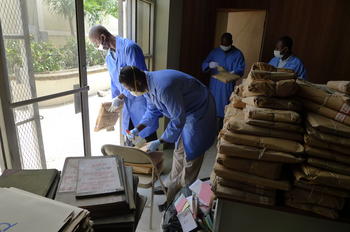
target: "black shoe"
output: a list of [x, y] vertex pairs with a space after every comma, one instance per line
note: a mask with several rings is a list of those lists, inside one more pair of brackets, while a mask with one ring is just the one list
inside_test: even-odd
[[158, 205], [158, 208], [160, 212], [162, 212], [166, 210], [168, 205], [167, 206], [167, 202], [164, 203], [160, 205]]
[[[165, 194], [163, 190], [162, 186], [159, 186], [155, 187], [153, 191], [155, 195], [164, 195]], [[167, 188], [165, 188], [166, 190], [167, 192]]]

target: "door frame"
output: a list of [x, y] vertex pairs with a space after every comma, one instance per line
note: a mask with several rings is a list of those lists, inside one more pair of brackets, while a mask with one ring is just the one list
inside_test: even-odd
[[[37, 104], [39, 102], [57, 98], [69, 95], [78, 95], [81, 102], [83, 140], [84, 146], [84, 155], [88, 157], [91, 156], [91, 149], [90, 130], [89, 119], [88, 96], [88, 92], [89, 88], [87, 80], [87, 71], [86, 56], [85, 41], [84, 14], [83, 1], [79, 0], [75, 0], [77, 39], [78, 44], [79, 70], [79, 74], [80, 88], [65, 91], [39, 97], [35, 96], [32, 99], [11, 103], [11, 93], [9, 88], [8, 73], [6, 62], [6, 54], [1, 24], [0, 21], [0, 95], [5, 125], [4, 126], [4, 130], [6, 134], [9, 151], [10, 154], [4, 154], [5, 158], [10, 156], [10, 159], [5, 159], [5, 166], [17, 169], [21, 169], [21, 161], [19, 144], [19, 140], [17, 136], [14, 118], [13, 109], [17, 107], [33, 104]], [[27, 14], [25, 6], [25, 0], [19, 0], [21, 4], [21, 9], [22, 17], [27, 17]], [[46, 163], [41, 163], [42, 167], [46, 168]], [[24, 25], [27, 20], [23, 20]], [[40, 133], [41, 133], [41, 128], [39, 128]], [[24, 37], [26, 32], [24, 31]], [[42, 162], [45, 161], [41, 159]]]

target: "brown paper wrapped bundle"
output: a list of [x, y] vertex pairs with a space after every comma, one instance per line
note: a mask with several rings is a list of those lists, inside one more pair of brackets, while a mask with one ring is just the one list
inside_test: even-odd
[[303, 98], [305, 98], [311, 101], [339, 112], [350, 115], [350, 97], [344, 94], [340, 93], [328, 88], [324, 85], [319, 85], [313, 84], [309, 82], [301, 80], [296, 80], [299, 85], [299, 90], [297, 95]]
[[299, 143], [294, 141], [276, 138], [267, 137], [263, 137], [233, 133], [224, 129], [220, 132], [221, 137], [225, 139], [226, 141], [239, 145], [253, 146], [254, 147], [265, 148], [269, 150], [279, 151], [289, 153], [294, 153], [299, 154], [304, 152], [304, 146]]
[[295, 168], [293, 171], [296, 180], [302, 180], [306, 181], [310, 184], [324, 185], [341, 189], [345, 189], [350, 190], [350, 176], [349, 176], [316, 168], [305, 164], [300, 167]]
[[268, 162], [255, 160], [242, 159], [238, 158], [233, 158], [229, 156], [227, 156], [223, 154], [218, 154], [217, 158], [217, 162], [221, 164], [230, 169], [243, 172], [254, 175], [271, 179], [276, 179], [280, 178], [281, 173], [282, 165], [281, 163]]
[[337, 152], [345, 155], [349, 155], [349, 147], [342, 146], [335, 144], [322, 141], [318, 139], [313, 136], [307, 135], [304, 136], [304, 143], [308, 145], [317, 148], [321, 148], [325, 150], [328, 150]]
[[218, 152], [232, 157], [249, 159], [256, 160], [275, 162], [285, 163], [289, 163], [293, 164], [300, 163], [304, 161], [304, 159], [300, 158], [288, 153], [280, 152], [276, 151], [268, 150], [264, 148], [259, 148], [250, 146], [246, 146], [233, 144], [228, 142], [223, 139], [220, 139], [218, 145]]
[[277, 68], [267, 63], [263, 62], [258, 62], [254, 63], [251, 67], [251, 70], [258, 70], [262, 71], [275, 72], [277, 71]]
[[232, 82], [241, 78], [239, 75], [231, 73], [224, 69], [224, 68], [220, 66], [217, 68], [218, 72], [217, 74], [213, 75], [214, 78], [224, 83], [227, 83]]
[[106, 103], [102, 103], [100, 108], [98, 116], [96, 120], [94, 131], [96, 132], [102, 130], [102, 129], [106, 129], [113, 128], [117, 121], [118, 120], [119, 110], [118, 110], [114, 112], [110, 112], [108, 111], [111, 106], [112, 103], [110, 102], [104, 102]]
[[229, 169], [222, 165], [218, 163], [215, 163], [214, 168], [215, 174], [218, 176], [228, 180], [243, 182], [249, 184], [254, 185], [258, 185], [274, 189], [277, 189], [286, 191], [290, 190], [291, 186], [289, 182], [284, 180], [273, 180], [266, 178], [256, 176], [242, 172], [236, 171]]
[[343, 137], [350, 137], [350, 126], [344, 125], [344, 124], [318, 114], [312, 113], [308, 113], [307, 117], [307, 121], [310, 125], [312, 127], [322, 132], [334, 134]]
[[299, 113], [292, 111], [280, 110], [276, 110], [265, 108], [260, 108], [248, 106], [243, 110], [246, 120], [249, 119], [254, 119], [268, 121], [289, 123], [298, 124], [301, 122], [301, 118]]
[[337, 173], [343, 174], [346, 175], [350, 175], [350, 166], [345, 164], [335, 162], [331, 161], [324, 160], [316, 158], [308, 158], [307, 161], [307, 163], [315, 167], [321, 168], [327, 170]]
[[[230, 98], [230, 105], [231, 105], [236, 108], [241, 109], [245, 108], [246, 106], [246, 105], [242, 100], [242, 98], [238, 96], [234, 93], [233, 93]], [[237, 89], [239, 87], [238, 85]]]
[[273, 205], [275, 205], [275, 198], [273, 197], [264, 196], [248, 192], [242, 191], [238, 189], [226, 187], [219, 184], [218, 184], [215, 189], [215, 195], [220, 198], [224, 198], [228, 199], [237, 200], [245, 202], [260, 204], [272, 206]]
[[350, 149], [350, 138], [342, 137], [334, 135], [321, 132], [309, 126], [307, 126], [306, 129], [308, 134], [312, 136], [313, 137], [315, 137], [320, 140], [323, 141], [330, 143], [336, 144], [347, 147]]
[[336, 188], [319, 185], [312, 185], [305, 181], [299, 180], [300, 181], [295, 181], [294, 184], [297, 187], [309, 190], [313, 192], [314, 191], [315, 191], [338, 197], [342, 198], [346, 198], [350, 197], [350, 193], [347, 191], [341, 190]]
[[249, 74], [248, 73], [248, 78], [254, 80], [267, 80], [276, 81], [287, 80], [296, 79], [296, 77], [294, 73], [286, 72], [274, 72], [258, 70], [251, 70]]
[[242, 96], [245, 97], [255, 96], [282, 97], [288, 97], [293, 95], [297, 92], [298, 86], [295, 81], [295, 79], [277, 81], [267, 80], [253, 80], [252, 78], [248, 77], [243, 83], [241, 91], [242, 91]]
[[304, 137], [302, 134], [279, 130], [271, 129], [267, 129], [263, 127], [252, 126], [252, 125], [247, 124], [242, 120], [241, 120], [240, 116], [236, 116], [238, 118], [234, 117], [227, 121], [227, 130], [228, 130], [235, 133], [251, 135], [257, 136], [270, 137], [284, 139], [302, 142]]
[[272, 109], [283, 110], [299, 111], [303, 108], [300, 102], [296, 100], [290, 99], [286, 99], [272, 98], [261, 96], [255, 96], [257, 97], [252, 97], [242, 98], [242, 101], [248, 105], [261, 108], [270, 108]]
[[227, 180], [220, 177], [217, 177], [217, 183], [223, 186], [236, 189], [242, 190], [242, 191], [269, 197], [275, 198], [276, 196], [276, 190], [257, 185], [251, 185], [241, 182]]
[[350, 81], [328, 81], [327, 83], [327, 87], [328, 87], [337, 91], [344, 92], [342, 93], [350, 94]]
[[277, 68], [277, 72], [281, 72], [294, 73], [295, 74], [294, 70], [285, 68]]
[[302, 204], [293, 202], [291, 199], [286, 199], [286, 205], [291, 207], [294, 208], [306, 211], [312, 212], [317, 214], [328, 218], [335, 219], [339, 218], [339, 215], [337, 210], [331, 209], [325, 207], [309, 204]]
[[316, 148], [305, 145], [305, 152], [309, 155], [315, 157], [323, 158], [327, 160], [335, 161], [339, 163], [349, 164], [350, 166], [350, 155], [344, 155], [327, 150], [321, 149]]
[[329, 208], [334, 209], [340, 210], [344, 207], [344, 203], [345, 203], [343, 198], [333, 196], [323, 193], [315, 191], [306, 190], [301, 188], [295, 188], [285, 194], [286, 198], [290, 199], [291, 200], [295, 203], [306, 204], [311, 204]]
[[305, 133], [305, 131], [303, 127], [299, 125], [288, 123], [280, 122], [268, 121], [246, 118], [245, 117], [244, 122], [250, 125], [255, 126], [267, 128], [277, 130], [281, 130], [286, 131], [303, 134]]
[[326, 117], [342, 123], [348, 125], [350, 125], [350, 115], [342, 113], [318, 104], [312, 102], [307, 100], [304, 100], [303, 103], [306, 110], [322, 115]]

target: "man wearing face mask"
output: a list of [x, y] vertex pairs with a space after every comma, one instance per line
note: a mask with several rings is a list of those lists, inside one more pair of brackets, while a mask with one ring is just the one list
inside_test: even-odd
[[[208, 56], [204, 61], [202, 65], [202, 70], [208, 72], [213, 75], [218, 74], [217, 67], [222, 66], [226, 70], [232, 73], [234, 73], [240, 76], [243, 76], [245, 67], [245, 62], [244, 57], [241, 51], [237, 48], [232, 45], [233, 42], [231, 33], [224, 33], [221, 37], [221, 44], [219, 48], [215, 48], [214, 50], [210, 52]], [[224, 83], [212, 77], [210, 79], [209, 88], [211, 92], [215, 99], [216, 104], [216, 108], [218, 129], [220, 130], [223, 124], [224, 112], [225, 106], [229, 103], [229, 99], [232, 93], [234, 88], [235, 82], [228, 83]]]
[[202, 163], [205, 152], [210, 148], [214, 141], [216, 136], [215, 113], [215, 105], [214, 100], [207, 88], [201, 82], [189, 75], [175, 70], [163, 70], [151, 72], [144, 72], [135, 67], [126, 67], [121, 70], [119, 78], [120, 83], [127, 89], [144, 95], [147, 101], [147, 110], [140, 122], [129, 136], [135, 136], [139, 132], [147, 128], [156, 117], [158, 111], [170, 119], [170, 121], [160, 139], [151, 142], [147, 148], [150, 152], [154, 151], [163, 143], [176, 143], [174, 152], [172, 168], [168, 185], [167, 202], [170, 202], [181, 187], [191, 184], [197, 177]]
[[290, 37], [286, 36], [283, 36], [277, 41], [276, 46], [274, 52], [274, 56], [275, 57], [270, 60], [269, 64], [274, 66], [277, 68], [282, 68], [291, 69], [295, 71], [299, 78], [306, 80], [307, 77], [305, 68], [301, 60], [292, 54], [292, 51], [293, 41]]
[[[90, 29], [89, 36], [90, 41], [95, 44], [95, 46], [102, 50], [108, 50], [106, 58], [107, 67], [111, 78], [112, 104], [110, 111], [114, 111], [123, 104], [122, 133], [127, 136], [126, 130], [131, 130], [136, 125], [138, 125], [143, 116], [146, 111], [147, 105], [146, 100], [143, 96], [139, 96], [128, 91], [119, 82], [119, 74], [121, 69], [126, 66], [132, 65], [137, 67], [142, 70], [147, 70], [142, 50], [136, 43], [128, 39], [118, 36], [114, 36], [104, 27], [100, 25], [96, 25]], [[142, 131], [139, 135], [149, 141], [157, 139], [156, 131], [158, 127], [158, 118], [162, 114], [158, 114], [158, 117], [153, 119], [149, 124], [149, 127]], [[132, 146], [132, 142], [126, 137], [126, 141], [125, 145]]]

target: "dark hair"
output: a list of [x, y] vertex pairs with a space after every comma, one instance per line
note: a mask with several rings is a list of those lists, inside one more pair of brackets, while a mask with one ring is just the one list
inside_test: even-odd
[[135, 86], [135, 82], [136, 80], [136, 85], [137, 91], [145, 91], [147, 88], [147, 82], [146, 77], [144, 72], [139, 69], [135, 66], [126, 66], [121, 69], [119, 76], [119, 81], [120, 83], [125, 85], [126, 86], [131, 90], [136, 91]]
[[284, 46], [288, 47], [289, 51], [291, 51], [293, 46], [293, 41], [291, 37], [287, 36], [284, 36], [278, 39], [280, 40], [277, 41], [281, 41], [283, 45]]
[[232, 41], [233, 40], [232, 35], [231, 33], [225, 32], [227, 33], [223, 33], [221, 37], [221, 39], [225, 38], [230, 41]]

